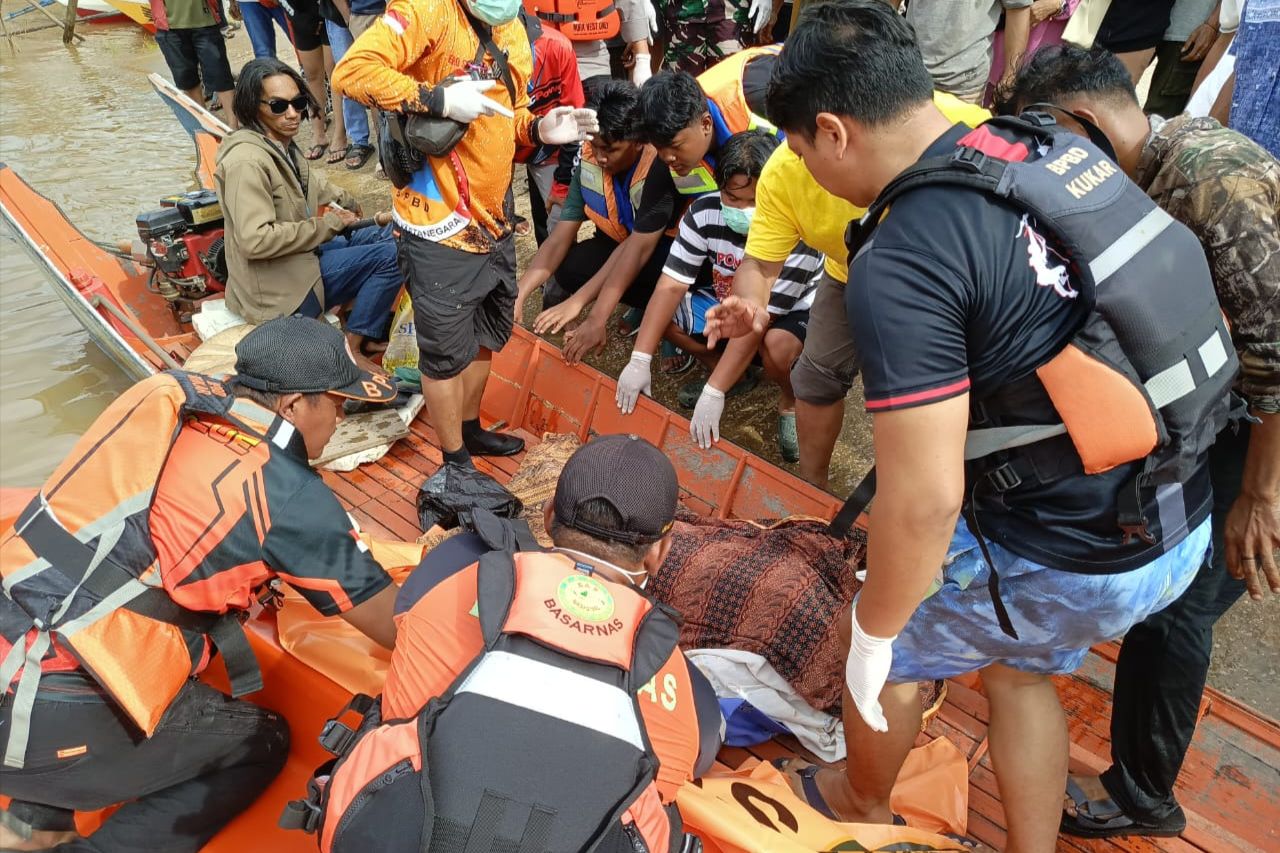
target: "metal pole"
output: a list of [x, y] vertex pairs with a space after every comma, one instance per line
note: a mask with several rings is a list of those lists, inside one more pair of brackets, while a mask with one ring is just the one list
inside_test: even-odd
[[75, 26], [77, 14], [78, 0], [66, 0], [67, 6], [62, 40], [64, 44], [70, 44], [75, 36]]

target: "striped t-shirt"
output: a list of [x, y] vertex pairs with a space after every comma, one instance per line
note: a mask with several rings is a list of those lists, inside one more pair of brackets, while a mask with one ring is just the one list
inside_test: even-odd
[[[682, 283], [692, 285], [705, 264], [710, 263], [716, 298], [721, 301], [732, 294], [733, 278], [744, 257], [747, 236], [736, 233], [724, 223], [719, 193], [697, 198], [689, 207], [681, 219], [678, 235], [672, 245], [664, 270], [665, 274]], [[799, 242], [786, 261], [773, 287], [768, 307], [771, 314], [784, 315], [794, 311], [807, 311], [812, 304], [815, 290], [823, 269], [824, 255]]]

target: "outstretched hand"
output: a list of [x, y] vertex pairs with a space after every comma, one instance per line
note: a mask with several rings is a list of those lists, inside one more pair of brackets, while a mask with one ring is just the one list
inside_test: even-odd
[[535, 319], [532, 328], [535, 333], [541, 335], [558, 333], [581, 313], [583, 307], [576, 299], [571, 298], [559, 304], [541, 311]]
[[565, 339], [564, 356], [566, 363], [575, 364], [589, 355], [602, 350], [607, 340], [607, 333], [603, 322], [597, 322], [589, 318], [582, 324], [568, 333]]
[[742, 337], [752, 334], [763, 334], [767, 329], [769, 320], [767, 310], [741, 297], [729, 296], [724, 301], [708, 310], [705, 319], [705, 330], [709, 347], [715, 347], [720, 340]]

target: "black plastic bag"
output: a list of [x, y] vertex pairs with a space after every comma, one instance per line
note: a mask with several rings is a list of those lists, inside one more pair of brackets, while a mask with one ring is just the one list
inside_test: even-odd
[[452, 529], [462, 523], [468, 523], [473, 510], [482, 509], [502, 518], [515, 518], [523, 508], [522, 502], [493, 478], [473, 468], [445, 463], [436, 473], [423, 483], [418, 494], [417, 506], [421, 530], [426, 531], [437, 525], [445, 529]]

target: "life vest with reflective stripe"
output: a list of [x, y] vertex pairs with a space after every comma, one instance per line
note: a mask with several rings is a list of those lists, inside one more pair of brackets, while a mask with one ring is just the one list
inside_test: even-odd
[[530, 14], [559, 31], [572, 41], [593, 41], [611, 39], [620, 32], [620, 16], [614, 0], [523, 0], [523, 8]]
[[[273, 416], [248, 401], [237, 401], [218, 379], [173, 370], [145, 379], [121, 395], [93, 424], [0, 541], [0, 571], [4, 589], [0, 601], [0, 685], [13, 690], [13, 721], [3, 755], [6, 767], [22, 767], [31, 707], [42, 672], [84, 668], [148, 737], [176, 695], [202, 663], [207, 646], [193, 656], [182, 630], [204, 635], [224, 654], [236, 696], [261, 688], [261, 679], [236, 614], [198, 613], [178, 606], [164, 589], [174, 552], [207, 554], [221, 540], [212, 534], [200, 542], [162, 543], [153, 540], [150, 517], [156, 485], [184, 426], [189, 423], [219, 440], [207, 457], [217, 457], [224, 480], [238, 483], [259, 473], [271, 452], [266, 436], [244, 421], [272, 422]], [[220, 512], [235, 513], [238, 496], [210, 494], [202, 528], [217, 521]], [[266, 524], [254, 525], [265, 537]]]
[[625, 196], [619, 198], [615, 188], [617, 184], [614, 177], [605, 173], [593, 158], [591, 142], [584, 142], [581, 149], [579, 168], [579, 180], [586, 214], [596, 227], [617, 242], [621, 242], [633, 231], [635, 212], [639, 209], [646, 178], [656, 158], [656, 151], [651, 145], [645, 145], [630, 171], [621, 181], [628, 188]]
[[[973, 479], [1002, 493], [1026, 481], [1049, 482], [1080, 473], [1097, 474], [1127, 463], [1143, 461], [1131, 487], [1122, 488], [1118, 520], [1128, 542], [1133, 536], [1155, 543], [1140, 508], [1152, 488], [1181, 485], [1195, 473], [1233, 410], [1231, 388], [1239, 366], [1201, 245], [1192, 232], [1160, 209], [1097, 145], [1059, 128], [1048, 115], [1030, 114], [992, 119], [961, 138], [955, 153], [922, 161], [903, 172], [878, 196], [860, 226], [849, 229], [850, 257], [874, 244], [874, 229], [896, 198], [919, 187], [946, 184], [986, 191], [1030, 215], [1065, 262], [1064, 282], [1092, 307], [1083, 325], [1060, 351], [1030, 374], [975, 403], [965, 453]], [[1182, 499], [1180, 487], [1162, 491], [1161, 501]]]
[[[339, 757], [316, 771], [307, 799], [289, 803], [280, 825], [317, 832], [322, 853], [375, 853], [405, 850], [458, 851], [635, 849], [662, 853], [681, 850], [682, 825], [674, 803], [663, 804], [654, 780], [660, 759], [647, 736], [637, 695], [677, 652], [678, 626], [665, 610], [629, 586], [603, 580], [562, 554], [492, 551], [478, 561], [476, 607], [485, 645], [444, 694], [433, 699], [413, 719], [382, 723], [378, 704], [359, 696], [350, 707], [364, 715], [358, 729], [330, 720], [320, 741]], [[697, 718], [691, 703], [672, 712], [685, 714], [688, 729], [696, 738]], [[446, 606], [429, 592], [414, 608]], [[422, 660], [423, 668], [440, 667], [437, 660]]]
[[[697, 79], [707, 99], [707, 107], [712, 119], [714, 143], [717, 148], [735, 133], [752, 130], [762, 130], [782, 136], [778, 129], [766, 119], [751, 111], [743, 91], [743, 75], [750, 61], [764, 55], [778, 55], [782, 45], [768, 45], [748, 48], [728, 57], [699, 75]], [[707, 158], [685, 176], [671, 174], [678, 192], [683, 195], [699, 196], [716, 191], [718, 187], [714, 177], [715, 167], [713, 159]]]

